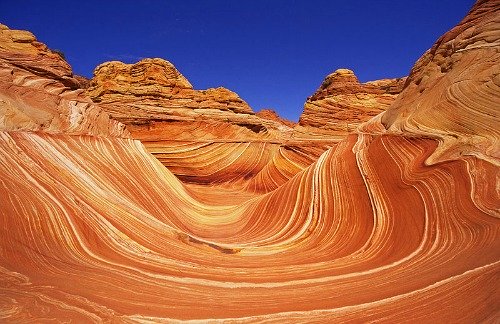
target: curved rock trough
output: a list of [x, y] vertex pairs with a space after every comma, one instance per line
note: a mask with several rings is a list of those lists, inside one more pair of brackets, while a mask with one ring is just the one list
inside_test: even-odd
[[[356, 321], [495, 322], [500, 320], [500, 201], [499, 196], [500, 2], [479, 0], [459, 25], [444, 35], [419, 59], [407, 79], [360, 84], [349, 70], [336, 71], [307, 102], [299, 125], [288, 124], [271, 112], [256, 113], [234, 93], [226, 89], [194, 90], [188, 81], [167, 61], [156, 59], [142, 61], [134, 65], [112, 62], [99, 66], [89, 84], [74, 76], [68, 64], [27, 32], [0, 27], [0, 322], [72, 321], [77, 322], [166, 322], [180, 320], [248, 322], [339, 322]], [[323, 123], [331, 111], [339, 123]], [[322, 108], [316, 119], [314, 105]], [[340, 124], [357, 125], [352, 130]]]

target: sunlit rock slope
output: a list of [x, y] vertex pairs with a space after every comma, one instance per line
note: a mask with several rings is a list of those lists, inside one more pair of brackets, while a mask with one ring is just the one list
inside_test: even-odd
[[74, 134], [81, 134], [127, 136], [124, 125], [112, 119], [89, 99], [80, 89], [80, 83], [73, 75], [70, 67], [59, 54], [49, 49], [43, 44], [37, 41], [33, 34], [27, 31], [11, 30], [6, 26], [0, 24], [0, 130], [42, 131], [52, 133], [64, 132]]
[[356, 130], [359, 125], [382, 112], [393, 103], [403, 88], [406, 78], [392, 79], [385, 79], [363, 83], [359, 82], [353, 71], [346, 69], [340, 69], [327, 76], [317, 91], [306, 101], [302, 115], [296, 128], [296, 132], [309, 132], [326, 134], [331, 137], [336, 136], [343, 136]]
[[265, 110], [256, 114], [236, 93], [224, 88], [219, 88], [204, 90], [194, 90], [190, 82], [169, 62], [162, 59], [145, 59], [135, 64], [125, 64], [121, 62], [107, 62], [96, 68], [89, 87], [86, 91], [93, 101], [103, 108], [114, 118], [126, 124], [133, 138], [141, 140], [148, 150], [179, 178], [187, 183], [194, 184], [223, 184], [232, 188], [246, 188], [253, 191], [266, 192], [277, 188], [298, 172], [308, 166], [334, 143], [334, 139], [325, 139], [313, 145], [308, 141], [293, 139], [293, 124], [281, 118], [270, 110]]
[[[169, 139], [192, 139], [191, 134], [183, 135], [188, 132], [201, 128], [200, 134], [206, 133], [202, 138], [226, 138], [233, 137], [241, 140], [246, 139], [277, 138], [286, 133], [288, 127], [281, 123], [267, 119], [258, 118], [251, 108], [235, 93], [223, 87], [195, 91], [189, 81], [169, 62], [158, 58], [154, 59], [144, 59], [134, 64], [127, 64], [115, 61], [102, 64], [95, 69], [93, 78], [87, 92], [94, 102], [98, 103], [108, 111], [112, 117], [128, 125], [130, 130], [138, 137], [142, 138], [150, 136], [149, 128], [153, 128], [158, 131], [167, 132], [172, 128], [178, 129], [178, 132], [172, 132]], [[203, 130], [206, 128], [214, 128], [214, 130]]]
[[[308, 141], [309, 151], [303, 152], [304, 141], [268, 140], [218, 136], [205, 141], [187, 138], [159, 145], [162, 152], [153, 154], [139, 140], [120, 137], [104, 132], [75, 134], [71, 127], [61, 127], [57, 133], [25, 127], [17, 128], [3, 124], [0, 137], [0, 322], [68, 321], [81, 322], [163, 322], [182, 320], [249, 322], [402, 322], [497, 322], [500, 318], [500, 218], [498, 141], [499, 73], [499, 1], [479, 1], [457, 27], [443, 36], [416, 64], [401, 94], [385, 113], [378, 115], [338, 142]], [[26, 88], [32, 84], [58, 82], [58, 77], [44, 75], [41, 82], [35, 77], [15, 96], [28, 113], [41, 101], [28, 99], [47, 87]], [[158, 141], [169, 135], [168, 128], [154, 133]], [[15, 87], [1, 87], [1, 95], [8, 98]], [[70, 84], [65, 84], [57, 96], [73, 91]], [[84, 109], [81, 121], [93, 120], [89, 111]], [[108, 119], [107, 130], [120, 123]], [[2, 51], [2, 63], [8, 60], [9, 51]], [[46, 110], [57, 108], [48, 101]], [[203, 129], [193, 128], [193, 137]]]

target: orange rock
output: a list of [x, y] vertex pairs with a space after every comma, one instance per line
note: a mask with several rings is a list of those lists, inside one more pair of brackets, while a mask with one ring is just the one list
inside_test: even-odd
[[46, 45], [37, 41], [34, 35], [30, 32], [22, 30], [11, 30], [6, 26], [0, 24], [0, 56], [3, 62], [28, 71], [36, 75], [46, 77], [57, 80], [66, 86], [73, 89], [78, 88], [78, 83], [73, 77], [71, 67], [61, 56], [57, 51], [50, 50]]
[[73, 76], [71, 68], [67, 62], [56, 52], [49, 49], [43, 44], [37, 41], [33, 34], [27, 31], [11, 30], [0, 24], [0, 130], [19, 130], [42, 131], [50, 133], [84, 134], [122, 136], [128, 136], [125, 126], [114, 120], [110, 119], [108, 114], [104, 112], [98, 107], [79, 89], [80, 83]]
[[275, 121], [280, 123], [291, 128], [295, 127], [295, 123], [279, 116], [274, 110], [270, 109], [263, 109], [256, 113], [257, 116], [261, 118]]
[[401, 133], [438, 138], [441, 144], [430, 160], [438, 161], [466, 154], [475, 155], [483, 155], [492, 161], [500, 158], [500, 116], [499, 112], [500, 102], [500, 50], [500, 22], [498, 12], [500, 5], [498, 1], [489, 1], [479, 0], [465, 19], [439, 39], [416, 63], [409, 76], [404, 90], [391, 107], [367, 128], [377, 128], [376, 124], [381, 123], [384, 129], [391, 133]]
[[[263, 118], [255, 113], [236, 93], [224, 88], [218, 88], [203, 90], [194, 90], [189, 82], [170, 62], [160, 59], [145, 59], [135, 64], [126, 64], [119, 62], [108, 62], [97, 67], [87, 93], [114, 118], [126, 124], [133, 137], [140, 140], [148, 149], [153, 154], [180, 179], [191, 184], [228, 184], [253, 191], [262, 191], [274, 189], [282, 184], [295, 174], [313, 162], [312, 158], [319, 155], [317, 149], [303, 148], [304, 155], [312, 157], [304, 160], [304, 156], [291, 154], [292, 159], [297, 157], [298, 161], [290, 171], [281, 170], [279, 165], [272, 167], [275, 159], [279, 159], [280, 146], [287, 142], [293, 131], [287, 122], [278, 118]], [[247, 183], [261, 172], [267, 165], [277, 173], [283, 172], [284, 176], [268, 175], [264, 176], [269, 182], [260, 186]], [[199, 162], [203, 163], [202, 157], [214, 161], [209, 166], [200, 164], [189, 159], [194, 154], [199, 156]], [[178, 141], [182, 141], [184, 145], [179, 148]], [[183, 158], [188, 151], [188, 158]], [[241, 180], [242, 175], [246, 181]]]
[[[498, 191], [499, 159], [496, 155], [498, 86], [499, 1], [479, 1], [462, 23], [443, 37], [416, 65], [402, 93], [386, 112], [359, 126], [359, 130], [337, 142], [307, 138], [270, 139], [256, 133], [251, 141], [236, 123], [218, 121], [214, 118], [151, 122], [136, 134], [150, 139], [148, 150], [139, 140], [114, 137], [104, 133], [66, 135], [63, 127], [56, 134], [28, 129], [0, 131], [0, 319], [9, 322], [73, 321], [78, 322], [173, 322], [181, 320], [204, 322], [401, 322], [497, 322], [500, 308], [500, 199]], [[28, 104], [23, 109], [34, 116], [33, 105], [45, 92], [57, 97], [69, 93], [58, 81], [29, 73], [2, 60], [2, 67], [14, 72], [14, 78], [1, 78], [0, 94]], [[351, 74], [343, 72], [345, 88], [358, 87]], [[151, 84], [134, 92], [146, 97], [155, 92]], [[138, 105], [130, 91], [123, 91], [123, 97]], [[392, 87], [392, 82], [378, 81], [373, 87]], [[133, 105], [124, 104], [124, 109], [134, 114]], [[443, 50], [455, 42], [459, 50]], [[169, 141], [166, 134], [185, 139]], [[138, 112], [143, 124], [149, 121]]]
[[[183, 125], [189, 128], [189, 123], [195, 121], [219, 124], [227, 124], [237, 133], [241, 136], [247, 136], [251, 138], [275, 138], [280, 137], [280, 129], [283, 125], [274, 121], [265, 120], [257, 117], [247, 103], [240, 98], [236, 93], [222, 87], [204, 90], [194, 90], [188, 80], [169, 62], [158, 58], [153, 59], [145, 59], [135, 64], [126, 64], [119, 62], [107, 62], [97, 67], [87, 92], [94, 102], [98, 103], [108, 111], [112, 117], [128, 125], [132, 125], [131, 130], [140, 138], [145, 135], [144, 127], [149, 127], [154, 120], [155, 127], [159, 127], [162, 123], [175, 121], [188, 122]], [[223, 133], [219, 135], [211, 133], [210, 136], [225, 138], [232, 135]], [[175, 124], [182, 128], [182, 123]]]
[[356, 130], [357, 126], [384, 111], [395, 99], [403, 87], [406, 78], [392, 79], [386, 79], [363, 83], [360, 83], [355, 75], [351, 70], [345, 69], [340, 69], [326, 77], [320, 87], [312, 96], [308, 98], [304, 106], [304, 110], [300, 118], [297, 131], [305, 131], [322, 132], [327, 134], [344, 135]]

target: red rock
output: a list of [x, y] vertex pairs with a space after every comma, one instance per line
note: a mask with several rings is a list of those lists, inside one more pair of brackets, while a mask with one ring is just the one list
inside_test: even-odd
[[386, 79], [363, 83], [360, 83], [352, 71], [347, 69], [340, 69], [326, 77], [320, 87], [312, 96], [308, 98], [304, 106], [304, 111], [300, 117], [299, 124], [296, 131], [303, 132], [319, 132], [328, 134], [345, 136], [347, 134], [356, 130], [357, 126], [382, 112], [393, 103], [399, 93], [402, 89], [406, 78], [392, 79]]
[[[24, 130], [0, 131], [0, 318], [10, 322], [74, 321], [79, 322], [167, 322], [180, 320], [246, 322], [401, 322], [498, 322], [500, 257], [500, 198], [498, 192], [499, 159], [496, 155], [498, 91], [499, 1], [479, 1], [460, 25], [444, 36], [416, 65], [402, 93], [385, 113], [376, 116], [340, 141], [244, 139], [238, 125], [211, 119], [193, 121], [185, 141], [160, 142], [168, 129], [150, 127], [157, 139], [154, 158], [140, 141], [102, 134], [83, 135]], [[39, 98], [41, 90], [29, 82], [16, 92], [18, 103], [32, 96]], [[33, 83], [48, 84], [45, 77], [28, 75]], [[180, 132], [186, 120], [178, 119], [172, 130]], [[1, 81], [18, 90], [17, 78]], [[159, 162], [161, 158], [169, 162], [175, 174]], [[232, 134], [233, 138], [223, 141], [219, 134]], [[213, 132], [211, 141], [199, 138]], [[202, 181], [191, 183], [192, 175]]]
[[11, 30], [0, 24], [0, 130], [17, 130], [42, 131], [52, 133], [83, 134], [120, 136], [128, 136], [125, 126], [113, 120], [78, 89], [80, 84], [73, 76], [70, 66], [60, 55], [49, 49], [43, 44], [37, 41], [33, 34], [27, 31]]
[[278, 122], [288, 127], [293, 128], [296, 124], [293, 122], [283, 118], [278, 115], [274, 110], [270, 109], [263, 109], [256, 113], [258, 117]]

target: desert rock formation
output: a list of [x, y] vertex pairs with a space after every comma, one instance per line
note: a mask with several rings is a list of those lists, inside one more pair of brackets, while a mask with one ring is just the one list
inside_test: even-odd
[[[164, 322], [180, 320], [247, 322], [340, 322], [355, 321], [494, 322], [500, 319], [500, 216], [498, 140], [499, 74], [500, 2], [480, 0], [458, 26], [446, 34], [416, 63], [402, 92], [391, 106], [337, 142], [268, 135], [251, 139], [235, 125], [210, 118], [192, 117], [192, 132], [177, 135], [178, 140], [167, 139], [169, 128], [156, 132], [148, 147], [140, 140], [113, 136], [104, 128], [92, 135], [83, 122], [81, 135], [61, 126], [56, 133], [23, 127], [3, 127], [0, 133], [0, 320], [10, 322], [73, 320], [77, 322]], [[103, 107], [119, 118], [120, 100], [129, 101], [123, 108], [146, 122], [153, 105], [140, 106], [140, 101], [169, 102], [167, 98], [149, 98], [151, 88], [144, 79], [145, 87], [114, 94], [113, 85], [102, 85], [99, 103], [89, 104], [94, 110]], [[33, 112], [41, 103], [30, 98], [46, 94], [49, 84], [58, 84], [60, 92], [49, 92], [53, 99], [74, 91], [55, 77], [31, 74], [22, 87], [2, 85], [18, 79], [2, 79], [1, 95], [24, 103], [18, 110]], [[160, 72], [165, 88], [195, 92], [178, 74], [170, 87], [171, 77]], [[30, 73], [9, 63], [9, 51], [1, 51], [1, 63], [20, 76]], [[180, 107], [177, 131], [187, 124], [186, 114], [199, 108]], [[220, 108], [215, 114], [255, 115]], [[213, 135], [199, 138], [209, 123], [214, 123]], [[145, 136], [156, 128], [149, 126], [131, 135]], [[48, 112], [66, 108], [47, 100]], [[150, 154], [156, 144], [161, 153]], [[125, 113], [122, 120], [134, 126]], [[147, 98], [136, 100], [137, 91]], [[86, 116], [83, 121], [100, 122]]]
[[405, 90], [392, 106], [375, 120], [373, 127], [378, 122], [391, 133], [405, 133], [436, 138], [440, 141], [440, 146], [432, 158], [439, 159], [457, 158], [463, 155], [480, 155], [494, 163], [500, 158], [500, 141], [499, 134], [500, 116], [499, 111], [500, 99], [500, 33], [498, 29], [500, 22], [499, 5], [498, 1], [482, 1], [476, 3], [471, 13], [461, 23], [444, 35], [417, 61], [410, 74]]
[[292, 128], [295, 126], [295, 123], [291, 121], [281, 117], [272, 109], [261, 109], [260, 111], [256, 113], [257, 116], [261, 118], [276, 121], [289, 127]]
[[79, 88], [80, 84], [78, 80], [74, 78], [70, 66], [59, 54], [50, 50], [43, 44], [37, 41], [33, 34], [27, 31], [11, 30], [6, 25], [0, 25], [0, 130], [42, 131], [52, 133], [84, 134], [99, 135], [128, 136], [124, 125], [109, 118], [109, 115], [96, 106]]
[[126, 124], [133, 138], [140, 140], [152, 154], [180, 179], [189, 184], [225, 184], [231, 187], [246, 188], [261, 192], [274, 190], [311, 163], [330, 146], [331, 140], [324, 141], [315, 145], [291, 140], [294, 125], [268, 110], [257, 114], [235, 93], [225, 88], [217, 88], [205, 90], [194, 90], [190, 83], [169, 61], [157, 59], [144, 59], [135, 64], [127, 64], [120, 62], [110, 62], [102, 64], [96, 68], [87, 92], [94, 102], [107, 111], [115, 119]]
[[298, 131], [306, 131], [321, 132], [331, 135], [339, 135], [343, 136], [356, 130], [357, 126], [384, 111], [392, 104], [402, 89], [405, 82], [406, 78], [392, 79], [385, 79], [364, 83], [360, 83], [353, 71], [346, 69], [340, 69], [327, 76], [319, 88], [312, 96], [308, 98], [304, 106], [304, 110], [299, 121]]
[[[94, 74], [87, 92], [94, 102], [98, 103], [115, 119], [120, 121], [129, 126], [129, 130], [139, 139], [150, 140], [153, 133], [158, 132], [162, 133], [173, 128], [179, 131], [170, 132], [170, 139], [192, 139], [192, 137], [210, 139], [231, 138], [246, 139], [265, 139], [282, 137], [287, 127], [281, 123], [270, 120], [258, 118], [248, 104], [235, 93], [223, 87], [195, 91], [189, 81], [169, 62], [158, 58], [154, 59], [144, 59], [134, 64], [127, 64], [115, 61], [102, 64], [95, 69]], [[205, 129], [195, 135], [196, 129]]]

